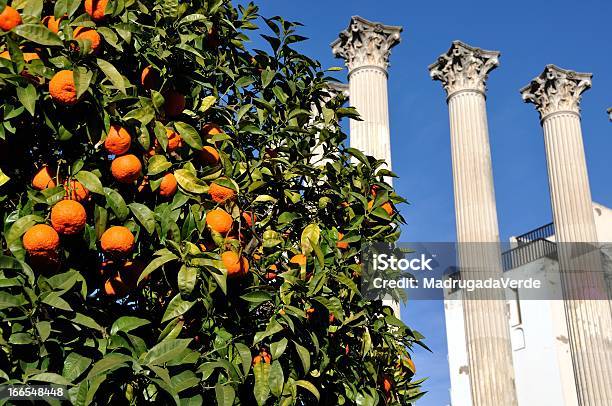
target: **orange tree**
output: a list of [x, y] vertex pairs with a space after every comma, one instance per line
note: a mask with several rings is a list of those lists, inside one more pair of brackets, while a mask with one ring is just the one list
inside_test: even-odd
[[330, 91], [326, 74], [317, 62], [293, 50], [290, 44], [305, 40], [294, 31], [298, 25], [278, 17], [263, 20], [269, 28], [269, 52], [247, 49], [247, 32], [257, 30], [258, 8], [252, 4], [236, 7], [226, 0], [122, 0], [0, 1], [0, 215], [3, 221], [0, 264], [0, 383], [54, 383], [68, 386], [70, 400], [77, 404], [169, 403], [268, 404], [409, 404], [421, 394], [409, 350], [423, 338], [400, 321], [379, 301], [366, 300], [359, 291], [361, 244], [397, 241], [401, 219], [393, 204], [403, 201], [382, 178], [390, 175], [376, 160], [346, 146], [339, 120], [357, 115]]

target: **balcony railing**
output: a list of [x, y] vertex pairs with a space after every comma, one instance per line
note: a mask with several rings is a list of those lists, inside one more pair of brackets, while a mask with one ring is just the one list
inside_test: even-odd
[[554, 223], [550, 223], [529, 232], [516, 237], [519, 246], [525, 245], [537, 240], [541, 239], [545, 239], [550, 237], [555, 234], [555, 230]]
[[556, 243], [550, 241], [543, 238], [523, 242], [525, 243], [519, 243], [519, 246], [506, 252], [502, 253], [502, 262], [503, 270], [506, 271], [513, 269], [534, 261], [545, 256], [553, 258], [557, 256], [557, 248]]

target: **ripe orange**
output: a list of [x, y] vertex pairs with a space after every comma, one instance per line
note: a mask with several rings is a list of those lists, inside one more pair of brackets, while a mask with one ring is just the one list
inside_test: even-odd
[[393, 386], [393, 383], [390, 377], [386, 375], [383, 378], [383, 383], [382, 381], [383, 387], [383, 389], [386, 394], [389, 394]]
[[114, 159], [111, 165], [111, 172], [113, 176], [118, 182], [123, 183], [131, 183], [138, 179], [141, 173], [142, 165], [140, 161], [134, 154], [129, 154], [118, 157]]
[[159, 74], [153, 67], [149, 65], [144, 68], [141, 74], [141, 83], [144, 88], [148, 90], [155, 89], [159, 87], [160, 78]]
[[[39, 54], [35, 52], [23, 52], [22, 55], [25, 63], [31, 62], [33, 60], [41, 59], [40, 58]], [[11, 60], [10, 53], [7, 51], [2, 51], [4, 52], [0, 53], [0, 58]]]
[[52, 100], [60, 104], [70, 106], [74, 105], [78, 102], [76, 90], [72, 71], [68, 70], [61, 70], [53, 76], [49, 83], [49, 92]]
[[300, 266], [305, 266], [307, 262], [307, 258], [305, 255], [301, 254], [296, 254], [291, 258], [289, 262]]
[[49, 30], [57, 34], [59, 31], [60, 24], [61, 22], [65, 17], [61, 17], [58, 19], [54, 19], [56, 18], [52, 15], [48, 16], [45, 16], [42, 21], [43, 24], [46, 25]]
[[60, 238], [57, 232], [51, 226], [44, 224], [37, 224], [27, 230], [23, 237], [23, 245], [28, 254], [32, 256], [47, 256], [57, 251], [60, 244]]
[[243, 211], [242, 216], [245, 222], [249, 228], [253, 226], [254, 222], [257, 220], [255, 214], [251, 212], [244, 212]]
[[218, 150], [211, 146], [204, 146], [202, 150], [199, 153], [199, 157], [202, 163], [211, 166], [215, 166], [219, 164], [220, 160], [220, 156]]
[[49, 188], [53, 188], [57, 186], [54, 177], [47, 166], [42, 167], [34, 177], [32, 181], [32, 185], [35, 189], [39, 190], [43, 190]]
[[0, 29], [4, 31], [9, 31], [22, 23], [22, 19], [19, 12], [13, 8], [7, 5], [4, 9], [0, 15]]
[[105, 19], [105, 11], [108, 1], [109, 0], [85, 0], [85, 10], [87, 14], [89, 14], [94, 21], [99, 21]]
[[[392, 206], [390, 202], [386, 202], [382, 205], [381, 206], [389, 216], [393, 216], [394, 212], [393, 206]], [[373, 206], [374, 202], [373, 200], [368, 202], [368, 210], [371, 210]]]
[[134, 236], [130, 230], [122, 226], [113, 226], [104, 232], [101, 238], [101, 248], [104, 253], [110, 256], [119, 257], [123, 257], [131, 253], [134, 247]]
[[159, 187], [159, 192], [160, 196], [165, 197], [169, 197], [173, 196], [176, 192], [178, 187], [177, 181], [175, 177], [172, 173], [167, 173], [162, 179], [161, 183]]
[[164, 110], [167, 116], [172, 117], [178, 116], [182, 113], [185, 108], [186, 104], [186, 100], [184, 95], [180, 93], [175, 90], [169, 90], [164, 96], [165, 100], [164, 105]]
[[228, 274], [228, 278], [232, 278], [246, 275], [249, 269], [249, 264], [247, 259], [243, 257], [232, 251], [226, 251], [221, 255], [221, 259], [224, 266], [227, 270]]
[[213, 123], [207, 123], [202, 127], [202, 131], [204, 134], [205, 138], [208, 138], [215, 135], [223, 133], [223, 131], [217, 124]]
[[305, 313], [308, 320], [311, 320], [314, 315], [315, 311], [315, 308], [311, 308], [313, 307], [309, 308], [308, 308]]
[[79, 202], [72, 200], [62, 200], [53, 207], [51, 211], [51, 222], [53, 227], [59, 234], [72, 235], [80, 233], [84, 229], [87, 219], [87, 215], [84, 207]]
[[82, 202], [86, 200], [90, 195], [88, 190], [79, 182], [75, 180], [71, 180], [70, 182], [64, 182], [64, 188], [66, 192], [66, 196], [65, 198], [70, 200], [74, 200], [78, 202]]
[[336, 244], [336, 246], [340, 249], [347, 249], [349, 244], [350, 243], [344, 242], [342, 242], [342, 240], [344, 236], [344, 234], [340, 232], [338, 232], [338, 241]]
[[180, 148], [182, 145], [182, 137], [174, 130], [170, 128], [166, 128], [166, 134], [168, 138], [168, 142], [167, 149], [168, 152], [173, 152]]
[[129, 291], [127, 284], [123, 281], [119, 272], [114, 277], [107, 279], [104, 285], [104, 291], [106, 295], [111, 296], [123, 297], [127, 295]]
[[227, 234], [231, 230], [233, 222], [233, 218], [225, 211], [222, 209], [216, 209], [209, 211], [206, 215], [206, 224], [213, 230], [219, 233], [223, 234]]
[[225, 202], [229, 200], [233, 200], [236, 196], [236, 192], [229, 188], [219, 185], [215, 183], [212, 183], [209, 188], [209, 192], [208, 192], [214, 202], [221, 203]]
[[105, 148], [109, 154], [118, 155], [122, 155], [126, 153], [129, 149], [131, 145], [131, 136], [129, 132], [124, 128], [118, 125], [111, 125], [110, 129], [105, 140], [104, 145]]
[[269, 364], [271, 363], [271, 357], [269, 353], [264, 349], [262, 349], [261, 351], [260, 349], [260, 354], [254, 357], [252, 363], [253, 361], [253, 365], [256, 365], [262, 362]]
[[73, 38], [80, 40], [89, 40], [91, 43], [90, 47], [93, 54], [95, 54], [101, 49], [102, 41], [100, 34], [95, 30], [91, 28], [87, 27], [77, 27], [73, 33]]

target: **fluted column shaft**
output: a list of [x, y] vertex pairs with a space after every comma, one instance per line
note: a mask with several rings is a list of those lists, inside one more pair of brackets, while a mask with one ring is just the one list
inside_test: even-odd
[[573, 112], [559, 112], [548, 116], [543, 121], [543, 126], [552, 206], [557, 240], [560, 244], [559, 253], [563, 287], [568, 298], [565, 302], [566, 314], [579, 401], [580, 406], [603, 406], [612, 404], [612, 323], [609, 304], [606, 300], [587, 300], [592, 293], [587, 289], [598, 289], [605, 293], [601, 262], [597, 251], [577, 259], [573, 258], [570, 242], [579, 242], [593, 243], [598, 242], [592, 207], [592, 203], [579, 116]]
[[349, 76], [350, 98], [350, 105], [356, 108], [360, 115], [362, 121], [350, 120], [350, 146], [356, 148], [368, 155], [372, 155], [376, 158], [386, 160], [389, 171], [391, 167], [391, 155], [387, 74], [385, 70], [376, 66], [364, 66], [352, 71]]
[[591, 86], [591, 74], [572, 72], [549, 64], [542, 74], [521, 90], [523, 99], [534, 104], [540, 113], [544, 136], [552, 208], [558, 246], [562, 286], [565, 297], [564, 303], [578, 398], [580, 406], [608, 406], [612, 404], [612, 319], [604, 281], [600, 251], [587, 248], [598, 241], [592, 206], [592, 202], [583, 143], [579, 111], [582, 93]]
[[[492, 170], [485, 97], [485, 85], [488, 73], [498, 65], [499, 52], [487, 51], [472, 47], [456, 40], [448, 51], [429, 67], [432, 78], [441, 81], [448, 95], [457, 236], [461, 277], [467, 279], [501, 278], [502, 274], [498, 224]], [[476, 406], [513, 406], [517, 404], [509, 329], [504, 294], [499, 290], [463, 291], [463, 307], [472, 402]]]

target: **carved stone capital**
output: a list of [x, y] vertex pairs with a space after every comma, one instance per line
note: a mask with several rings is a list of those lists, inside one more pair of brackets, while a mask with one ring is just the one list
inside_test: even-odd
[[580, 113], [580, 103], [582, 93], [591, 87], [592, 73], [580, 73], [573, 71], [560, 68], [554, 65], [547, 65], [541, 74], [520, 90], [523, 100], [528, 103], [533, 103], [540, 114], [542, 120], [547, 116], [553, 113], [560, 112], [572, 112], [578, 114]]
[[353, 16], [348, 28], [340, 33], [338, 39], [331, 44], [332, 51], [336, 57], [344, 59], [346, 64], [350, 71], [366, 66], [374, 66], [386, 71], [389, 64], [390, 49], [400, 42], [400, 34], [402, 31], [402, 27], [396, 26], [388, 26], [380, 23], [372, 22], [358, 16]]
[[484, 50], [470, 46], [460, 41], [453, 41], [452, 45], [446, 53], [439, 56], [437, 61], [428, 67], [432, 79], [441, 81], [449, 97], [454, 93], [465, 90], [479, 91], [484, 95], [486, 88], [486, 81], [488, 77], [488, 73], [494, 69], [499, 65], [499, 60], [500, 52], [494, 51]]

